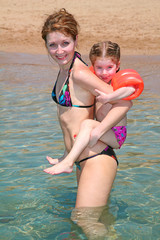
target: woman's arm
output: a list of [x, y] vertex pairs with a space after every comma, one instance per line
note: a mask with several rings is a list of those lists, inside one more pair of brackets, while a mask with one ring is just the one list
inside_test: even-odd
[[98, 139], [100, 139], [104, 133], [105, 133], [109, 130], [114, 126], [120, 122], [125, 116], [128, 111], [132, 106], [132, 101], [124, 100], [120, 100], [119, 103], [114, 104], [111, 109], [106, 116], [97, 127], [94, 128], [91, 133], [90, 141], [89, 146], [91, 147], [95, 145]]

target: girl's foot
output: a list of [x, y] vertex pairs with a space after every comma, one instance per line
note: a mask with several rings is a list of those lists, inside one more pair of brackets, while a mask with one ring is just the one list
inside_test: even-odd
[[53, 165], [57, 164], [61, 161], [62, 161], [60, 157], [60, 159], [56, 158], [55, 159], [48, 156], [46, 156], [46, 158], [51, 165]]
[[66, 161], [62, 161], [53, 166], [49, 168], [42, 170], [45, 172], [52, 175], [56, 175], [64, 173], [71, 173], [73, 170], [73, 165], [68, 164]]

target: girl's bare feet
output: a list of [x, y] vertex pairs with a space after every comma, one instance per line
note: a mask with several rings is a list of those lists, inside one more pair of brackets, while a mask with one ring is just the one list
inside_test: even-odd
[[57, 164], [63, 160], [65, 159], [65, 157], [69, 154], [65, 151], [62, 157], [58, 158], [52, 158], [48, 156], [46, 156], [46, 158], [51, 165], [53, 165]]
[[[52, 175], [57, 175], [63, 173], [71, 173], [73, 170], [73, 164], [71, 165], [70, 166], [69, 162], [64, 160], [65, 161], [61, 161], [55, 165], [49, 168], [42, 170], [45, 172]], [[47, 160], [49, 161], [48, 158]]]
[[55, 159], [48, 156], [46, 156], [46, 158], [51, 165], [53, 165], [57, 164], [61, 161], [64, 159], [58, 158], [60, 159], [56, 158]]

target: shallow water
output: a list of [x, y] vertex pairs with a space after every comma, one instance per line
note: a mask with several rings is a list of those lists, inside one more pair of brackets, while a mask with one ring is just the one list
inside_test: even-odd
[[[1, 111], [0, 117], [1, 139], [1, 180], [0, 231], [0, 239], [7, 240], [55, 239], [59, 240], [64, 239], [87, 239], [82, 230], [69, 219], [74, 206], [76, 195], [76, 184], [75, 171], [69, 175], [65, 174], [58, 176], [52, 176], [45, 174], [42, 170], [48, 166], [45, 156], [48, 155], [59, 157], [63, 152], [63, 141], [61, 131], [57, 119], [56, 110], [56, 106], [51, 99], [51, 91], [58, 70], [56, 65], [50, 63], [47, 56], [23, 54], [10, 54], [1, 52], [0, 57], [0, 81]], [[145, 81], [145, 90], [138, 99], [133, 101], [134, 105], [128, 114], [128, 136], [125, 144], [121, 149], [116, 151], [120, 164], [116, 179], [111, 194], [107, 210], [103, 213], [104, 223], [109, 225], [110, 231], [109, 236], [102, 239], [147, 240], [155, 240], [160, 239], [160, 200], [159, 165], [160, 155], [159, 151], [160, 143], [160, 117], [159, 113], [160, 99], [160, 83], [158, 86], [158, 81], [160, 77], [160, 56], [125, 56], [121, 59], [123, 63], [122, 68], [133, 68], [137, 70]]]

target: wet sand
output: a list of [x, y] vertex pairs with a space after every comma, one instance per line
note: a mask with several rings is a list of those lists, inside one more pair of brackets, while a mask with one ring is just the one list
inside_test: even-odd
[[160, 28], [159, 24], [160, 20], [160, 1], [156, 0], [114, 0], [110, 1], [102, 0], [101, 1], [85, 0], [40, 0], [39, 1], [33, 0], [24, 1], [14, 0], [1, 0], [0, 17], [0, 35], [2, 36], [0, 39], [0, 50], [6, 52], [15, 52], [46, 54], [44, 43], [41, 38], [41, 30], [44, 20], [48, 14], [50, 14], [55, 10], [62, 8], [65, 8], [74, 15], [78, 21], [80, 26], [79, 43], [79, 51], [84, 54], [88, 54], [89, 50], [93, 43], [104, 40], [109, 40], [117, 42], [121, 47], [122, 55], [159, 55], [160, 51], [159, 44], [160, 44], [159, 37]]
[[[50, 62], [48, 56], [44, 54], [39, 54], [18, 53], [14, 53], [0, 52], [0, 81], [8, 81], [9, 84], [13, 84], [17, 82], [24, 81], [20, 74], [26, 75], [25, 80], [28, 81], [32, 81], [33, 85], [40, 84], [44, 86], [47, 83], [49, 87], [48, 91], [50, 92], [56, 78], [58, 71], [58, 67], [55, 62]], [[155, 56], [125, 55], [121, 57], [121, 69], [130, 68], [134, 69], [139, 72], [144, 81], [144, 85], [145, 85], [143, 93], [154, 93], [159, 96], [160, 92], [160, 86], [159, 82], [160, 76], [160, 55]], [[82, 53], [82, 57], [90, 66], [90, 62], [87, 55], [83, 54]], [[33, 75], [33, 68], [35, 69]]]

